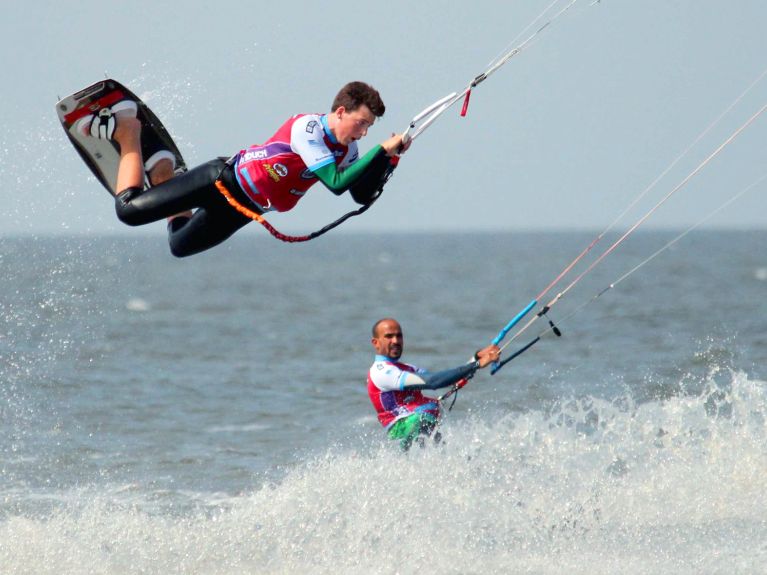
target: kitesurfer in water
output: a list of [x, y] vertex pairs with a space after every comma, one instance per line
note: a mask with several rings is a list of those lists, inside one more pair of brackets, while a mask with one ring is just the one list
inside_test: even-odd
[[[152, 166], [145, 165], [141, 147], [141, 125], [132, 102], [119, 102], [113, 118], [108, 112], [82, 119], [79, 129], [82, 133], [115, 140], [121, 149], [117, 180], [116, 211], [119, 219], [128, 225], [137, 226], [168, 218], [170, 252], [178, 258], [195, 254], [219, 244], [253, 219], [246, 212], [261, 214], [270, 211], [289, 211], [313, 184], [320, 181], [337, 196], [348, 190], [357, 203], [365, 205], [373, 199], [391, 165], [391, 158], [408, 149], [401, 135], [393, 135], [360, 158], [357, 143], [385, 111], [385, 106], [377, 90], [364, 82], [347, 83], [336, 95], [329, 114], [299, 114], [286, 121], [268, 141], [242, 150], [227, 161], [223, 158], [214, 159], [180, 175], [174, 175], [173, 154], [159, 154]], [[149, 173], [152, 186], [144, 191], [145, 171]]]
[[485, 367], [499, 358], [500, 350], [497, 345], [490, 345], [476, 352], [470, 362], [455, 368], [433, 373], [410, 364], [399, 361], [404, 349], [404, 338], [401, 326], [395, 319], [385, 318], [376, 322], [372, 329], [372, 344], [376, 353], [374, 362], [368, 373], [367, 386], [369, 397], [377, 412], [379, 421], [386, 429], [390, 439], [399, 440], [400, 446], [404, 451], [408, 450], [414, 441], [432, 435], [440, 420], [440, 406], [437, 400], [423, 395], [422, 390], [428, 389], [432, 390], [463, 383], [474, 375], [477, 370]]

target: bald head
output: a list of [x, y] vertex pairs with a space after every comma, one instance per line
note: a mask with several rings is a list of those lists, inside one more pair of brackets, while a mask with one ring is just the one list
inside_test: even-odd
[[395, 318], [382, 318], [377, 321], [373, 324], [372, 331], [372, 337], [377, 337], [380, 328], [382, 328], [383, 324], [391, 324], [397, 327], [401, 331], [400, 325]]
[[394, 318], [384, 318], [379, 320], [373, 325], [371, 342], [378, 355], [382, 355], [395, 360], [399, 359], [402, 354], [404, 346], [404, 340], [401, 326]]

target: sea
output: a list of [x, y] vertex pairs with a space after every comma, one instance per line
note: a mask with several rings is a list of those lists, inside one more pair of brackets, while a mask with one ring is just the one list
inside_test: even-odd
[[[591, 242], [597, 232], [333, 233], [305, 244], [282, 244], [260, 230], [246, 230], [209, 252], [184, 259], [173, 259], [161, 234], [0, 236], [0, 572], [4, 574], [562, 574], [767, 574], [767, 230], [694, 230], [675, 243], [674, 231], [638, 230], [567, 290], [545, 315], [506, 337], [505, 357], [537, 338], [541, 339], [493, 375], [485, 369], [444, 405], [443, 441], [404, 453], [386, 438], [366, 394], [366, 374], [373, 358], [370, 329], [377, 318], [398, 318], [405, 333], [404, 360], [436, 371], [458, 366], [487, 343]], [[535, 308], [550, 302], [619, 235], [605, 236]]]

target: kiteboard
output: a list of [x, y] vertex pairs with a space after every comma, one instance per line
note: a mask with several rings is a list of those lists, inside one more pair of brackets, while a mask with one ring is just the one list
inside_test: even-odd
[[[153, 157], [175, 157], [175, 173], [186, 172], [186, 165], [181, 154], [169, 133], [157, 117], [141, 99], [120, 83], [112, 79], [106, 79], [95, 83], [60, 100], [56, 106], [59, 119], [69, 139], [81, 157], [97, 179], [112, 196], [116, 195], [116, 180], [120, 157], [119, 144], [111, 140], [97, 138], [80, 132], [77, 128], [77, 121], [89, 115], [97, 115], [103, 110], [123, 101], [133, 101], [137, 107], [137, 116], [142, 124], [142, 152], [145, 162]], [[145, 187], [150, 185], [146, 178]]]

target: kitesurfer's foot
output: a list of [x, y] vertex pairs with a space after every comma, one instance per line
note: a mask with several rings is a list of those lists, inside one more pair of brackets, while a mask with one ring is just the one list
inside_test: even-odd
[[118, 119], [111, 135], [110, 139], [119, 144], [123, 151], [131, 150], [140, 152], [141, 142], [141, 132], [142, 126], [137, 117], [125, 116]]
[[166, 181], [175, 175], [176, 162], [176, 158], [174, 154], [168, 150], [159, 150], [151, 155], [144, 163], [145, 171], [150, 175], [150, 184], [155, 185]]
[[128, 100], [123, 100], [107, 108], [103, 108], [96, 114], [92, 114], [84, 117], [77, 121], [75, 125], [75, 129], [79, 134], [105, 140], [113, 140], [118, 123], [118, 119], [129, 118], [135, 118], [137, 113], [137, 106], [135, 102]]

